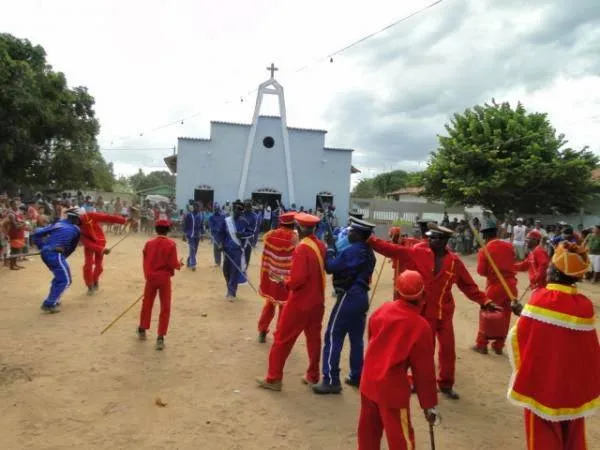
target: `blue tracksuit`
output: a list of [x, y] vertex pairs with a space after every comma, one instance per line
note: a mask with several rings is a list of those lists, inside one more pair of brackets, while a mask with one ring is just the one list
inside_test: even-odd
[[[79, 227], [70, 223], [66, 220], [61, 220], [51, 225], [37, 229], [32, 236], [33, 243], [41, 250], [41, 256], [43, 261], [52, 272], [54, 276], [48, 297], [43, 302], [43, 306], [53, 307], [58, 304], [63, 293], [71, 283], [71, 275], [69, 266], [67, 262], [67, 258], [76, 248], [79, 241], [80, 233]], [[61, 253], [55, 251], [56, 247], [62, 247], [64, 251]]]
[[335, 249], [329, 248], [327, 252], [326, 267], [327, 273], [333, 274], [334, 285], [336, 288], [337, 300], [331, 313], [324, 338], [323, 361], [323, 384], [340, 385], [339, 367], [340, 355], [346, 335], [349, 334], [350, 346], [350, 369], [349, 378], [356, 381], [360, 380], [363, 363], [363, 338], [366, 322], [366, 315], [369, 305], [368, 293], [371, 276], [375, 267], [376, 258], [373, 252], [367, 244], [362, 242], [351, 243], [342, 253], [337, 253]]
[[201, 212], [192, 212], [194, 211], [186, 213], [184, 220], [184, 232], [188, 243], [189, 253], [186, 264], [189, 268], [195, 268], [197, 264], [196, 256], [201, 235], [204, 233], [204, 214]]
[[221, 255], [222, 251], [219, 246], [219, 242], [217, 240], [217, 236], [220, 232], [220, 230], [224, 223], [225, 217], [219, 209], [215, 209], [215, 211], [211, 215], [208, 220], [208, 225], [212, 239], [213, 243], [213, 250], [215, 265], [221, 265]]
[[251, 255], [254, 245], [254, 238], [258, 224], [258, 220], [257, 216], [254, 212], [250, 211], [245, 211], [241, 216], [246, 220], [247, 224], [246, 225], [247, 229], [251, 234], [243, 241], [244, 245], [244, 250], [245, 262], [247, 268], [250, 262]]
[[[245, 271], [246, 266], [244, 252], [244, 242], [253, 236], [253, 230], [248, 227], [248, 223], [242, 215], [236, 218], [232, 215], [225, 218], [218, 230], [213, 236], [217, 243], [221, 245], [225, 254], [225, 258], [223, 262], [223, 272], [227, 285], [227, 295], [232, 297], [236, 296], [238, 284], [242, 284], [247, 281]], [[228, 220], [233, 220], [235, 227], [235, 232], [241, 236], [231, 236], [228, 224]]]

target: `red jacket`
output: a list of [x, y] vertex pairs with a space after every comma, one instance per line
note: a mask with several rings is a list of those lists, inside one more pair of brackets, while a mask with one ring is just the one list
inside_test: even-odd
[[[487, 250], [515, 297], [517, 294], [517, 282], [515, 268], [515, 255], [512, 243], [496, 239], [493, 239], [486, 244]], [[510, 299], [505, 292], [503, 287], [494, 270], [488, 261], [483, 249], [478, 252], [478, 259], [477, 270], [478, 274], [487, 278], [487, 284], [486, 293], [496, 302], [502, 304], [510, 303]]]
[[121, 216], [110, 215], [105, 213], [95, 212], [90, 212], [80, 216], [81, 221], [80, 230], [81, 234], [80, 239], [84, 247], [89, 248], [97, 252], [103, 251], [106, 246], [106, 239], [101, 224], [104, 223], [111, 223], [124, 224], [127, 220]]
[[408, 248], [398, 244], [394, 244], [372, 236], [368, 242], [374, 250], [387, 257], [397, 258], [406, 269], [419, 271], [425, 282], [426, 295], [423, 314], [428, 320], [440, 320], [453, 317], [455, 305], [451, 289], [454, 283], [471, 300], [481, 305], [489, 301], [485, 293], [481, 291], [458, 256], [451, 252], [446, 253], [441, 270], [434, 276], [435, 256], [432, 250], [428, 247], [418, 245], [412, 248]]
[[[290, 275], [285, 281], [285, 286], [290, 292], [287, 300], [288, 304], [293, 304], [299, 309], [307, 311], [315, 307], [324, 305], [325, 285], [326, 280], [324, 266], [325, 262], [326, 246], [312, 234], [300, 241], [293, 253]], [[313, 250], [317, 249], [318, 253]]]
[[519, 271], [528, 271], [530, 285], [532, 290], [546, 286], [547, 271], [550, 261], [547, 251], [541, 246], [536, 246], [528, 255], [524, 261], [516, 263], [514, 266], [514, 270]]
[[160, 235], [146, 242], [143, 251], [143, 267], [146, 280], [168, 277], [174, 276], [174, 270], [179, 270], [181, 267], [177, 254], [176, 243], [167, 237]]
[[369, 341], [366, 351], [360, 385], [360, 392], [372, 401], [390, 408], [404, 408], [409, 407], [411, 392], [406, 371], [410, 368], [414, 377], [415, 385], [420, 404], [423, 409], [434, 407], [437, 403], [437, 392], [434, 361], [434, 344], [430, 326], [426, 320], [419, 315], [419, 307], [402, 300], [387, 302], [374, 312], [369, 319], [368, 330]]

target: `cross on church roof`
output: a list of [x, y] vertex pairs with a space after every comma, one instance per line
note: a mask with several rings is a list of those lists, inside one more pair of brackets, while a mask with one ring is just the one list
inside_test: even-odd
[[279, 70], [279, 69], [275, 67], [274, 63], [272, 63], [270, 67], [267, 67], [267, 71], [268, 69], [271, 73], [271, 78], [274, 78], [274, 72]]

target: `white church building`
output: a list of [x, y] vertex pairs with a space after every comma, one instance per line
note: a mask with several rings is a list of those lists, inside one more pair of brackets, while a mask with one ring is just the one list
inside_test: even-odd
[[[275, 68], [273, 64], [269, 68], [272, 77], [259, 86], [252, 123], [247, 124], [211, 121], [210, 138], [178, 137], [177, 153], [164, 159], [171, 172], [176, 173], [176, 204], [182, 209], [192, 201], [199, 201], [206, 205], [216, 202], [222, 205], [237, 199], [252, 199], [274, 207], [279, 203], [288, 208], [293, 204], [306, 210], [315, 209], [324, 204], [335, 204], [338, 219], [345, 221], [348, 214], [350, 195], [350, 174], [358, 171], [351, 166], [352, 149], [325, 147], [325, 130], [288, 127], [283, 89], [274, 77]], [[264, 95], [277, 95], [280, 117], [259, 115]]]

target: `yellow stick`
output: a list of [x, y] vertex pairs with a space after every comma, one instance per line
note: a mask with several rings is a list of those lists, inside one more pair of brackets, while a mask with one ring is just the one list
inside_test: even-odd
[[118, 316], [108, 325], [102, 330], [100, 334], [102, 335], [103, 334], [110, 328], [120, 319], [130, 310], [143, 298], [143, 294], [137, 298], [137, 299]]
[[383, 270], [385, 266], [386, 258], [384, 257], [382, 262], [381, 267], [379, 272], [372, 292], [369, 301], [369, 306], [370, 306], [372, 302], [379, 283]]
[[516, 299], [509, 287], [505, 279], [492, 258], [487, 248], [485, 243], [481, 237], [476, 229], [471, 224], [470, 220], [467, 220], [470, 228], [477, 241], [483, 252], [488, 262], [491, 266], [500, 282], [505, 292], [512, 302], [516, 302]]

